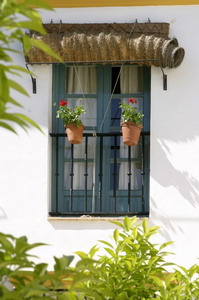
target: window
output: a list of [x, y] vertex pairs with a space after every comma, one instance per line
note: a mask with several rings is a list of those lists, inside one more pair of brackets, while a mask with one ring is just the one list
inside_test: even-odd
[[[136, 65], [97, 65], [65, 66], [57, 64], [53, 68], [53, 101], [58, 105], [60, 99], [66, 99], [71, 107], [81, 103], [85, 106], [87, 113], [83, 115], [82, 120], [85, 126], [83, 142], [78, 145], [70, 145], [64, 134], [63, 120], [56, 119], [57, 106], [53, 105], [53, 122], [52, 147], [53, 151], [52, 162], [52, 203], [50, 215], [63, 215], [74, 216], [89, 215], [104, 216], [137, 215], [147, 215], [149, 210], [149, 145], [150, 139], [149, 135], [150, 127], [150, 68]], [[120, 124], [121, 112], [119, 105], [121, 100], [126, 101], [131, 97], [137, 98], [137, 107], [143, 111], [144, 117], [143, 131], [138, 145], [130, 148], [122, 143]]]

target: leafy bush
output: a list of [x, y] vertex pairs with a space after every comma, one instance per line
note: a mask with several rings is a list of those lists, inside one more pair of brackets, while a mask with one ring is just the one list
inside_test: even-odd
[[[164, 248], [173, 242], [164, 243], [161, 245], [155, 245], [150, 242], [150, 237], [157, 233], [158, 226], [148, 228], [148, 223], [145, 218], [142, 223], [138, 224], [136, 218], [131, 218], [126, 217], [123, 223], [117, 222], [112, 222], [119, 226], [121, 230], [115, 229], [113, 233], [113, 242], [101, 241], [105, 254], [96, 258], [96, 254], [99, 249], [95, 245], [88, 254], [81, 252], [77, 252], [80, 258], [76, 266], [76, 270], [88, 276], [88, 280], [77, 283], [74, 287], [77, 291], [81, 291], [87, 300], [121, 300], [134, 299], [138, 300], [151, 299], [166, 299], [170, 300], [191, 299], [199, 299], [199, 267], [195, 265], [188, 270], [182, 267], [178, 267], [175, 265], [166, 261], [165, 258], [169, 252], [165, 252]], [[173, 266], [173, 272], [168, 274], [167, 266]]]
[[[156, 226], [149, 228], [146, 218], [140, 224], [135, 217], [131, 218], [125, 217], [123, 223], [117, 222], [112, 222], [120, 227], [114, 230], [111, 242], [105, 241], [98, 241], [103, 245], [101, 253], [96, 245], [87, 253], [81, 251], [75, 252], [80, 258], [75, 267], [69, 267], [73, 257], [69, 256], [64, 256], [60, 258], [54, 257], [55, 263], [53, 272], [47, 272], [48, 265], [44, 263], [37, 264], [30, 260], [31, 257], [29, 251], [44, 244], [38, 243], [30, 245], [25, 237], [16, 238], [10, 235], [0, 234], [0, 298], [7, 300], [36, 299], [81, 300], [144, 300], [148, 299], [165, 300], [194, 300], [199, 299], [199, 265], [194, 265], [189, 269], [167, 262], [165, 258], [169, 252], [165, 252], [164, 248], [173, 242], [164, 243], [161, 245], [157, 245], [150, 242], [151, 236], [157, 233], [158, 227]], [[6, 275], [15, 288], [15, 291], [9, 291], [2, 282]], [[168, 273], [167, 266], [173, 267], [173, 271]]]
[[[15, 238], [14, 236], [6, 234], [0, 233], [0, 298], [7, 300], [16, 299], [14, 300], [31, 299], [55, 299], [54, 297], [59, 294], [59, 290], [67, 287], [68, 282], [66, 280], [72, 274], [69, 270], [69, 265], [73, 258], [70, 256], [64, 256], [61, 258], [54, 257], [55, 263], [53, 272], [48, 272], [47, 269], [48, 265], [44, 263], [37, 264], [30, 259], [36, 256], [29, 255], [29, 251], [45, 244], [39, 243], [29, 244], [26, 237]], [[7, 288], [7, 284], [14, 287], [14, 290]]]

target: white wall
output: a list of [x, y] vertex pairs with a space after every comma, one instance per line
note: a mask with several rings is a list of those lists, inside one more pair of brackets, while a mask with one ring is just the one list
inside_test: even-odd
[[[151, 167], [150, 190], [150, 223], [161, 226], [160, 235], [155, 238], [159, 242], [174, 240], [175, 244], [169, 248], [176, 253], [175, 261], [186, 266], [196, 262], [198, 255], [199, 237], [197, 233], [199, 226], [199, 144], [198, 118], [199, 104], [198, 98], [199, 66], [199, 36], [196, 31], [199, 26], [199, 6], [185, 6], [159, 7], [132, 7], [57, 9], [53, 12], [42, 12], [44, 23], [49, 23], [52, 18], [55, 23], [60, 21], [68, 23], [121, 22], [132, 22], [136, 19], [140, 22], [145, 22], [150, 18], [151, 22], [170, 22], [170, 37], [176, 36], [180, 44], [186, 51], [185, 58], [181, 66], [171, 70], [165, 69], [168, 79], [168, 90], [164, 92], [162, 82], [162, 71], [158, 68], [152, 68], [151, 96]], [[111, 233], [114, 225], [106, 221], [86, 221], [48, 220], [48, 210], [50, 194], [50, 139], [47, 133], [51, 131], [51, 65], [38, 65], [30, 68], [37, 74], [37, 94], [33, 95], [30, 76], [24, 76], [20, 81], [29, 92], [31, 97], [27, 99], [19, 95], [15, 95], [25, 107], [24, 112], [34, 119], [44, 130], [45, 136], [34, 129], [30, 129], [27, 134], [17, 127], [18, 136], [0, 129], [0, 231], [10, 233], [18, 236], [26, 234], [31, 242], [46, 242], [52, 246], [40, 248], [37, 252], [43, 261], [52, 262], [53, 255], [59, 256], [79, 250], [87, 251], [99, 239], [106, 239]], [[24, 64], [24, 57], [17, 57], [19, 63]]]

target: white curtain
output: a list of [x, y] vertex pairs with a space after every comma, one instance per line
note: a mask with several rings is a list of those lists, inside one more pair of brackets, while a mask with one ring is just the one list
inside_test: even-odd
[[[69, 94], [96, 94], [96, 67], [78, 66], [72, 67], [67, 67], [67, 75], [66, 92]], [[82, 104], [86, 110], [86, 114], [81, 115], [81, 119], [84, 125], [92, 127], [96, 126], [96, 98], [67, 98], [70, 107], [78, 106]], [[84, 173], [85, 163], [81, 162], [75, 162], [74, 165], [73, 189], [84, 189], [85, 179]], [[84, 159], [85, 153], [85, 140], [84, 138], [82, 144], [74, 145], [74, 158]], [[88, 158], [94, 159], [95, 142], [93, 138], [88, 138]], [[92, 189], [93, 175], [93, 164], [91, 161], [88, 165], [88, 189]], [[65, 188], [70, 188], [70, 180], [67, 179], [70, 178], [70, 163], [66, 163], [65, 168]], [[68, 158], [70, 157], [70, 146], [66, 139], [65, 152], [65, 157]]]
[[67, 67], [67, 82], [66, 84], [67, 88], [66, 92], [69, 94], [95, 94], [96, 92], [96, 68], [94, 67], [79, 66], [76, 66], [72, 67]]
[[126, 94], [136, 93], [140, 92], [140, 87], [141, 85], [139, 81], [140, 80], [139, 75], [139, 67], [135, 66], [123, 66], [121, 70], [120, 77], [120, 85], [121, 93]]
[[[120, 81], [120, 85], [121, 93], [124, 94], [131, 94], [140, 92], [140, 86], [138, 68], [140, 67], [134, 66], [123, 66], [121, 70]], [[127, 174], [129, 171], [129, 167], [128, 162], [122, 162], [120, 163], [119, 174], [119, 189], [124, 189], [124, 190], [128, 189], [128, 183], [129, 179]], [[140, 188], [141, 184], [140, 164], [133, 162], [131, 165], [131, 187], [132, 189], [136, 189]], [[128, 146], [124, 145], [121, 137], [120, 148], [120, 157], [123, 158], [128, 158]], [[131, 146], [131, 158], [136, 158], [138, 157], [140, 152], [139, 145], [135, 146]], [[136, 104], [132, 104], [140, 110], [142, 110], [142, 102], [143, 101], [139, 100]], [[128, 101], [128, 99], [120, 99], [123, 101]]]

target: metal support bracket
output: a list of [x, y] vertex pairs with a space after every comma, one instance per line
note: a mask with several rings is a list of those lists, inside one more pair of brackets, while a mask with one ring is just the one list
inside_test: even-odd
[[32, 74], [28, 67], [28, 64], [26, 64], [26, 67], [29, 72], [32, 82], [33, 95], [34, 94], [38, 93], [37, 92], [36, 83], [36, 78], [32, 76]]
[[163, 74], [163, 90], [167, 90], [167, 76], [164, 72], [162, 67], [161, 66], [161, 70]]

